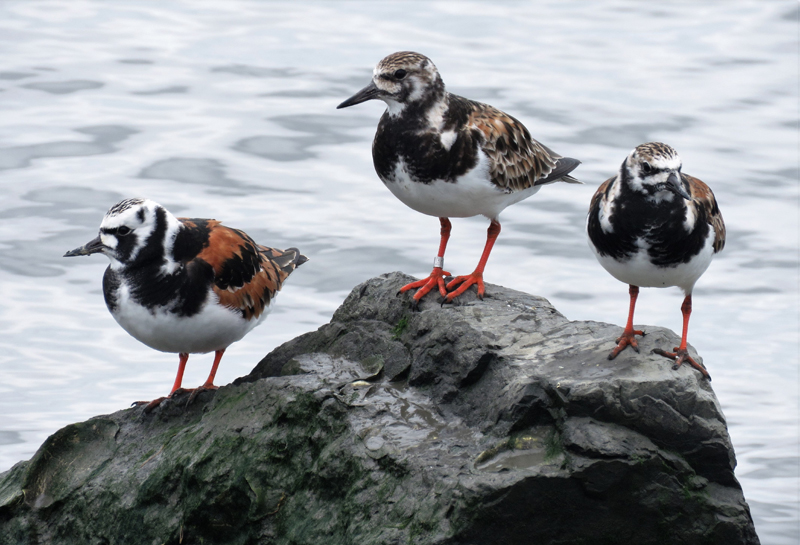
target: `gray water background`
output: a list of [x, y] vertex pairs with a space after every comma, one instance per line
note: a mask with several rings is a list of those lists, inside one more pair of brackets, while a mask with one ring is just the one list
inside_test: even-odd
[[[686, 171], [713, 187], [728, 225], [728, 244], [696, 286], [689, 340], [704, 358], [728, 422], [739, 463], [737, 471], [764, 544], [798, 543], [798, 9], [795, 1], [653, 3], [616, 1], [479, 3], [475, 2], [73, 2], [5, 1], [0, 7], [0, 471], [30, 457], [45, 438], [63, 425], [127, 407], [131, 401], [164, 395], [172, 384], [178, 357], [145, 348], [119, 328], [105, 309], [100, 286], [105, 258], [62, 259], [63, 253], [93, 238], [104, 212], [122, 197], [149, 196], [179, 215], [219, 218], [273, 247], [297, 246], [312, 259], [292, 276], [267, 322], [227, 351], [217, 377], [221, 385], [247, 373], [273, 347], [325, 323], [354, 284], [392, 269], [426, 275], [438, 244], [438, 220], [406, 209], [377, 181], [369, 148], [383, 104], [374, 102], [337, 112], [334, 106], [368, 83], [373, 65], [387, 53], [408, 48], [432, 57], [451, 91], [497, 106], [523, 121], [536, 137], [558, 152], [584, 161], [576, 174], [586, 186], [556, 184], [503, 212], [503, 230], [486, 269], [486, 281], [545, 296], [570, 319], [625, 323], [628, 290], [597, 265], [585, 242], [584, 221], [590, 197], [636, 144], [659, 139], [679, 150]], [[459, 275], [471, 271], [478, 260], [488, 221], [476, 218], [454, 221], [446, 268]], [[679, 290], [642, 290], [635, 322], [681, 329]], [[190, 357], [185, 385], [201, 384], [212, 362], [210, 355]]]

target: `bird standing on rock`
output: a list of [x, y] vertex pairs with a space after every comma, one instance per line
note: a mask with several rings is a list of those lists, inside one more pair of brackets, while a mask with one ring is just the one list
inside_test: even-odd
[[[227, 346], [241, 339], [268, 315], [272, 302], [288, 276], [308, 259], [295, 248], [279, 250], [258, 245], [244, 232], [224, 226], [215, 220], [177, 218], [157, 203], [143, 199], [126, 199], [113, 206], [104, 216], [98, 237], [81, 247], [66, 253], [65, 257], [104, 253], [112, 262], [103, 275], [103, 291], [107, 307], [117, 322], [133, 337], [155, 350], [179, 353], [179, 368], [170, 396], [180, 389], [184, 370], [190, 353], [216, 352], [209, 378], [193, 395], [202, 390], [217, 388], [213, 382], [221, 358]], [[162, 397], [148, 403], [145, 410], [151, 410], [167, 398]]]
[[709, 187], [697, 178], [681, 173], [682, 162], [677, 152], [668, 145], [654, 142], [637, 146], [623, 162], [617, 175], [603, 183], [592, 198], [587, 224], [590, 245], [601, 265], [615, 278], [629, 284], [630, 303], [628, 319], [622, 335], [616, 341], [617, 345], [608, 356], [612, 360], [628, 345], [638, 352], [636, 337], [645, 333], [633, 329], [634, 309], [640, 287], [680, 287], [686, 295], [682, 305], [683, 323], [681, 343], [672, 353], [659, 349], [653, 352], [674, 359], [674, 370], [686, 361], [711, 380], [707, 370], [687, 354], [688, 325], [692, 307], [692, 291], [696, 282], [709, 266], [713, 256], [723, 248], [725, 243], [725, 226], [713, 193]]
[[[503, 209], [536, 193], [542, 185], [557, 182], [581, 183], [568, 174], [580, 164], [578, 160], [561, 156], [535, 140], [519, 121], [493, 107], [449, 93], [432, 61], [424, 55], [412, 52], [397, 52], [386, 57], [377, 64], [370, 84], [337, 107], [344, 108], [373, 99], [385, 101], [387, 109], [380, 120], [372, 148], [374, 165], [379, 177], [398, 199], [416, 211], [440, 218], [441, 236], [439, 250], [430, 276], [404, 286], [402, 292], [419, 288], [413, 297], [415, 304], [435, 287], [448, 303], [476, 283], [479, 297], [484, 295], [483, 271], [494, 243], [500, 231], [499, 214]], [[451, 229], [450, 217], [470, 217], [482, 214], [490, 219], [486, 242], [480, 261], [472, 274], [455, 277], [445, 286], [444, 255]]]

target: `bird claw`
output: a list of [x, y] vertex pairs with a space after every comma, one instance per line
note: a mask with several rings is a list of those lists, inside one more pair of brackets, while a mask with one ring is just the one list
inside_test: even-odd
[[468, 275], [458, 276], [452, 279], [446, 286], [447, 290], [455, 289], [447, 294], [445, 298], [445, 302], [451, 302], [457, 297], [461, 295], [468, 290], [470, 286], [477, 285], [477, 297], [482, 300], [485, 292], [485, 288], [482, 276], [482, 273], [474, 272]]
[[172, 392], [167, 396], [160, 397], [151, 401], [136, 401], [132, 403], [132, 406], [138, 406], [145, 405], [143, 412], [148, 414], [161, 405], [164, 401], [173, 399], [176, 397], [186, 393], [190, 393], [186, 406], [192, 403], [197, 396], [204, 391], [209, 390], [215, 390], [219, 387], [213, 385], [204, 385], [198, 388], [191, 389], [183, 388], [179, 388]]
[[185, 406], [187, 407], [202, 393], [206, 391], [216, 391], [219, 387], [212, 384], [205, 384], [197, 388], [191, 390], [191, 394]]
[[677, 370], [681, 367], [683, 363], [688, 362], [691, 366], [700, 371], [704, 378], [711, 382], [710, 375], [704, 366], [693, 359], [688, 353], [688, 349], [677, 347], [673, 347], [674, 352], [667, 352], [662, 349], [654, 349], [650, 352], [668, 358], [675, 360], [672, 369]]
[[172, 397], [170, 393], [170, 396], [160, 397], [149, 402], [145, 401], [137, 401], [132, 404], [132, 406], [138, 406], [145, 405], [143, 411], [146, 415], [150, 413], [164, 401]]
[[642, 331], [638, 330], [625, 330], [622, 335], [615, 340], [617, 345], [609, 354], [607, 359], [611, 360], [615, 359], [619, 353], [623, 351], [629, 345], [636, 353], [640, 353], [637, 341], [635, 337], [636, 335], [643, 336], [646, 334]]
[[[411, 305], [417, 305], [421, 299], [436, 287], [444, 298], [447, 294], [445, 287], [444, 278], [450, 276], [449, 272], [445, 271], [438, 267], [434, 267], [430, 275], [424, 278], [410, 283], [400, 288], [398, 294], [414, 289], [418, 289], [413, 297], [414, 303]], [[418, 305], [415, 309], [418, 310]]]

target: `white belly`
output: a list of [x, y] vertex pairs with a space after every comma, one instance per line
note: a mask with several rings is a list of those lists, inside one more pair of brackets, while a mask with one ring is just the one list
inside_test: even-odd
[[676, 286], [681, 288], [686, 294], [690, 294], [695, 283], [708, 267], [713, 257], [713, 230], [710, 230], [710, 236], [706, 239], [706, 243], [701, 252], [689, 262], [670, 267], [659, 267], [652, 264], [649, 259], [646, 249], [642, 248], [639, 252], [629, 259], [621, 262], [613, 259], [609, 256], [603, 256], [598, 253], [590, 241], [589, 245], [592, 249], [601, 265], [613, 276], [622, 282], [641, 287], [667, 287]]
[[409, 176], [403, 161], [399, 161], [391, 179], [383, 182], [396, 197], [409, 207], [424, 214], [439, 217], [469, 217], [482, 215], [495, 220], [503, 209], [532, 195], [538, 191], [541, 186], [537, 186], [507, 194], [489, 182], [488, 159], [481, 153], [478, 166], [454, 182], [436, 180], [428, 184], [413, 181]]
[[223, 349], [242, 338], [252, 329], [263, 321], [270, 310], [268, 306], [259, 317], [248, 321], [243, 318], [241, 313], [219, 305], [217, 295], [211, 292], [201, 311], [190, 317], [180, 317], [160, 309], [152, 312], [130, 299], [126, 286], [121, 286], [118, 294], [116, 310], [112, 314], [117, 322], [133, 337], [150, 347], [159, 351], [175, 353], [205, 353]]

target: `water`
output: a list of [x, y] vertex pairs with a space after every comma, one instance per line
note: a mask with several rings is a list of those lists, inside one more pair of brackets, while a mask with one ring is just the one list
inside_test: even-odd
[[[383, 105], [373, 102], [338, 112], [334, 106], [368, 83], [373, 65], [387, 53], [407, 48], [433, 58], [451, 91], [494, 104], [523, 121], [537, 138], [561, 153], [584, 161], [576, 174], [586, 186], [552, 185], [502, 214], [503, 231], [486, 270], [487, 281], [546, 296], [570, 318], [624, 323], [628, 289], [604, 272], [587, 249], [583, 228], [588, 202], [597, 185], [612, 175], [631, 148], [644, 141], [663, 140], [681, 152], [685, 170], [713, 186], [728, 226], [728, 244], [696, 287], [690, 337], [711, 371], [738, 456], [738, 472], [764, 544], [795, 544], [798, 537], [798, 16], [796, 2], [635, 3], [631, 2], [472, 3], [262, 2], [74, 2], [7, 1], [0, 4], [0, 361], [0, 471], [31, 455], [47, 436], [62, 426], [165, 394], [174, 378], [178, 357], [149, 350], [118, 328], [103, 304], [99, 281], [106, 264], [102, 257], [62, 259], [63, 253], [93, 238], [105, 210], [123, 197], [148, 196], [180, 215], [219, 218], [271, 246], [297, 246], [312, 259], [293, 275], [268, 321], [225, 354], [217, 380], [222, 385], [246, 373], [272, 347], [325, 323], [352, 286], [392, 269], [427, 275], [438, 241], [438, 220], [408, 210], [379, 183], [371, 165], [370, 144]], [[447, 269], [462, 274], [476, 266], [488, 221], [477, 218], [455, 221], [447, 257]], [[642, 290], [635, 322], [681, 329], [681, 293], [676, 290]], [[190, 357], [185, 384], [201, 384], [212, 362], [210, 355]]]

